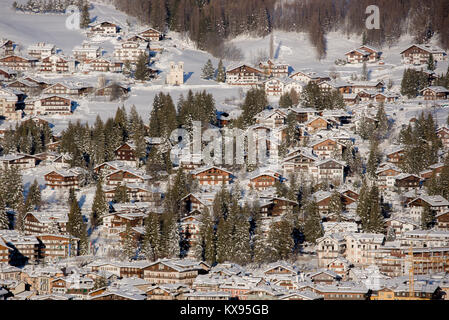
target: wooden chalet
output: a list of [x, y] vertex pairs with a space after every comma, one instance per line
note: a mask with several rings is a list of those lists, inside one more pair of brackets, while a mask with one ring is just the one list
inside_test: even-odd
[[200, 185], [227, 185], [231, 183], [233, 179], [232, 173], [224, 169], [219, 168], [214, 166], [209, 167], [201, 168], [193, 172], [192, 173], [192, 178], [198, 180]]
[[255, 68], [251, 67], [247, 65], [241, 65], [234, 68], [227, 69], [226, 74], [226, 83], [232, 85], [257, 85], [265, 76], [263, 72]]
[[421, 90], [420, 93], [424, 98], [424, 100], [447, 100], [449, 97], [449, 90], [446, 88], [442, 86], [431, 86]]
[[52, 190], [62, 190], [77, 189], [79, 186], [79, 174], [72, 171], [60, 170], [54, 170], [44, 175], [45, 183], [46, 181], [46, 186]]
[[9, 55], [11, 56], [1, 57], [0, 60], [0, 67], [7, 67], [12, 70], [17, 71], [27, 71], [36, 67], [38, 60], [38, 59], [31, 57], [26, 57], [15, 55]]
[[162, 40], [164, 36], [163, 33], [153, 28], [149, 28], [139, 33], [138, 34], [138, 35], [148, 41], [158, 41]]

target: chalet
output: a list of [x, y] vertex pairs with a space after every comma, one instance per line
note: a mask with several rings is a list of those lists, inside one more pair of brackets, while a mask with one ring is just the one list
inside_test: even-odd
[[279, 177], [276, 177], [275, 175], [267, 173], [259, 173], [252, 177], [250, 180], [249, 186], [250, 186], [257, 190], [265, 190], [269, 188], [274, 186], [276, 181], [279, 181]]
[[54, 94], [59, 95], [80, 96], [85, 95], [91, 92], [92, 92], [93, 88], [89, 85], [80, 83], [68, 82], [70, 81], [66, 81], [64, 82], [58, 82], [50, 86], [43, 90], [43, 94], [50, 95]]
[[326, 234], [317, 240], [317, 248], [316, 250], [318, 258], [318, 265], [321, 267], [325, 267], [341, 255], [343, 255], [346, 249], [346, 242], [344, 238], [339, 234]]
[[447, 88], [440, 86], [431, 86], [421, 90], [420, 93], [424, 98], [424, 100], [447, 100], [449, 97], [449, 91]]
[[47, 57], [54, 55], [56, 52], [56, 47], [55, 45], [42, 42], [39, 42], [39, 43], [29, 46], [27, 51], [28, 55], [33, 57], [39, 60], [41, 60]]
[[420, 196], [413, 200], [406, 205], [410, 208], [409, 214], [410, 212], [410, 218], [419, 223], [421, 222], [421, 217], [424, 210], [425, 205], [428, 205], [430, 209], [436, 214], [440, 214], [446, 212], [449, 208], [449, 201], [439, 195], [434, 196]]
[[327, 269], [338, 275], [342, 279], [343, 279], [347, 278], [351, 265], [349, 261], [342, 257], [338, 257], [332, 261], [327, 265]]
[[329, 129], [331, 125], [328, 120], [327, 120], [322, 117], [314, 117], [316, 118], [312, 118], [307, 121], [306, 126], [308, 132], [313, 133], [322, 130], [327, 130]]
[[86, 60], [99, 58], [100, 57], [102, 52], [100, 47], [99, 46], [95, 46], [88, 42], [83, 42], [81, 46], [75, 46], [72, 52], [75, 59], [82, 62]]
[[143, 269], [143, 279], [153, 284], [170, 284], [179, 283], [188, 285], [192, 284], [198, 274], [199, 266], [194, 266], [190, 264], [183, 264], [182, 261], [178, 262], [174, 260], [159, 260], [152, 263], [148, 266]]
[[310, 82], [317, 83], [317, 84], [324, 81], [330, 81], [331, 79], [328, 75], [320, 74], [313, 72], [298, 71], [289, 76], [291, 78], [302, 83], [307, 84]]
[[69, 170], [54, 170], [44, 175], [46, 186], [52, 190], [62, 190], [77, 189], [79, 185], [79, 174], [73, 171]]
[[376, 172], [377, 180], [377, 184], [380, 190], [381, 191], [386, 190], [388, 189], [392, 191], [395, 186], [396, 176], [397, 176], [402, 173], [400, 169], [393, 165], [390, 164], [388, 165], [378, 169]]
[[71, 115], [72, 111], [72, 107], [74, 103], [73, 101], [67, 98], [57, 95], [49, 95], [42, 98], [35, 100], [34, 107], [34, 113], [38, 115], [48, 114], [49, 115], [59, 114], [62, 115]]
[[67, 229], [66, 229], [68, 221], [68, 208], [62, 208], [61, 210], [57, 210], [42, 212], [37, 211], [29, 212], [25, 215], [24, 220], [24, 233], [27, 235], [36, 235], [53, 233], [56, 234], [67, 234]]
[[443, 61], [447, 59], [447, 53], [443, 50], [439, 48], [433, 47], [429, 45], [422, 45], [414, 44], [409, 47], [400, 53], [402, 56], [402, 62], [405, 64], [410, 64], [417, 65], [426, 64], [429, 58], [432, 54], [435, 61]]
[[255, 118], [257, 124], [268, 127], [269, 128], [268, 130], [276, 128], [278, 128], [284, 125], [286, 121], [287, 115], [283, 110], [279, 109], [274, 109], [272, 110], [266, 109], [256, 115]]
[[310, 145], [313, 151], [313, 154], [317, 156], [322, 159], [331, 157], [335, 158], [336, 157], [341, 157], [343, 153], [346, 148], [346, 146], [339, 142], [333, 139], [329, 138], [325, 139], [322, 139]]
[[122, 72], [123, 68], [123, 62], [119, 61], [111, 60], [106, 58], [100, 57], [96, 58], [90, 59], [85, 59], [83, 64], [84, 70], [83, 68], [84, 71], [95, 72]]
[[139, 212], [129, 213], [123, 213], [113, 212], [115, 213], [106, 214], [103, 218], [103, 226], [105, 230], [106, 230], [108, 234], [119, 234], [124, 231], [128, 223], [132, 228], [141, 227], [143, 226], [143, 221], [145, 217], [144, 213]]
[[130, 162], [135, 165], [136, 157], [136, 148], [135, 144], [130, 142], [126, 142], [114, 150], [115, 158], [115, 160], [122, 161], [126, 163]]
[[374, 95], [374, 101], [378, 103], [392, 103], [396, 102], [399, 98], [400, 97], [398, 94], [390, 92], [379, 92]]
[[346, 259], [355, 265], [363, 265], [367, 266], [375, 263], [375, 257], [378, 249], [384, 244], [385, 240], [385, 235], [381, 234], [369, 233], [350, 233], [345, 236], [346, 242]]
[[138, 34], [138, 35], [148, 41], [158, 41], [162, 40], [164, 36], [163, 33], [153, 28], [149, 28], [139, 33]]
[[97, 35], [106, 36], [115, 36], [117, 35], [119, 31], [119, 27], [115, 24], [107, 21], [102, 21], [104, 22], [99, 22], [95, 23], [90, 26], [90, 32]]
[[412, 231], [413, 230], [418, 229], [422, 226], [414, 220], [406, 218], [407, 217], [391, 217], [385, 220], [385, 225], [387, 229], [389, 229], [393, 230], [396, 236], [399, 236], [404, 233], [408, 231]]
[[438, 230], [442, 230], [449, 231], [449, 211], [445, 211], [445, 212], [438, 213], [436, 216], [437, 228]]
[[14, 80], [6, 85], [7, 88], [14, 90], [19, 91], [28, 96], [36, 95], [40, 93], [41, 92], [41, 88], [37, 84], [27, 80], [23, 79], [16, 79], [18, 80]]
[[40, 88], [38, 89], [43, 90], [53, 84], [53, 83], [48, 80], [44, 79], [34, 76], [25, 76], [24, 79], [25, 80], [31, 83], [37, 84], [36, 85]]
[[20, 94], [18, 96], [16, 91], [5, 88], [0, 88], [0, 116], [1, 116], [9, 120], [20, 120], [22, 117], [22, 112], [20, 109], [21, 104], [19, 98]]
[[[192, 215], [185, 217], [181, 218], [180, 222], [181, 232], [183, 236], [183, 237], [187, 242], [190, 248], [194, 247], [195, 243], [199, 243], [198, 242], [200, 238], [200, 229], [201, 221], [198, 217], [194, 215]], [[189, 250], [189, 253], [194, 254], [193, 250]]]
[[324, 298], [323, 296], [311, 291], [300, 291], [302, 292], [297, 292], [287, 293], [282, 295], [277, 298], [280, 300], [289, 300], [287, 301], [294, 300], [304, 301], [317, 300], [323, 300]]
[[395, 177], [395, 187], [402, 191], [406, 191], [417, 190], [420, 186], [422, 180], [419, 176], [412, 174], [402, 173]]
[[226, 75], [226, 83], [232, 85], [257, 85], [265, 76], [263, 72], [259, 70], [244, 64], [237, 67], [231, 67], [227, 68]]
[[203, 212], [211, 207], [214, 199], [215, 195], [214, 193], [207, 193], [204, 192], [200, 193], [191, 193], [187, 195], [181, 199], [183, 213], [186, 215], [190, 215], [194, 212]]
[[329, 182], [333, 183], [337, 185], [341, 185], [344, 181], [344, 170], [346, 165], [344, 162], [332, 159], [324, 159], [316, 162], [314, 166], [310, 167], [310, 172], [312, 177], [320, 182]]
[[114, 82], [106, 84], [106, 85], [95, 90], [94, 94], [96, 95], [94, 96], [105, 97], [111, 97], [115, 95], [120, 97], [125, 96], [129, 93], [129, 87], [125, 85]]
[[348, 94], [353, 93], [353, 85], [350, 83], [340, 80], [333, 80], [329, 81], [325, 81], [318, 83], [319, 88], [323, 91], [325, 92], [336, 91], [340, 92], [342, 94]]
[[265, 87], [265, 91], [268, 96], [280, 96], [286, 93], [290, 93], [292, 89], [293, 90], [299, 95], [302, 91], [302, 87], [301, 83], [295, 80], [291, 79], [284, 79], [286, 80], [274, 78], [276, 79], [270, 79], [266, 81], [265, 81], [264, 85]]
[[42, 59], [38, 67], [40, 72], [45, 73], [71, 73], [75, 72], [75, 67], [76, 63], [75, 60], [69, 59], [60, 55], [51, 55]]
[[149, 177], [145, 174], [141, 174], [141, 173], [131, 169], [119, 169], [105, 176], [105, 183], [109, 186], [116, 186], [120, 184], [124, 185], [131, 184], [144, 184], [148, 181]]
[[438, 128], [436, 132], [438, 136], [441, 140], [444, 148], [449, 148], [449, 127], [443, 126], [439, 128]]
[[127, 61], [133, 64], [137, 63], [138, 59], [143, 54], [147, 54], [149, 49], [148, 43], [125, 42], [117, 44], [114, 48], [114, 58], [118, 61], [125, 63]]
[[309, 275], [310, 278], [313, 283], [320, 284], [332, 284], [337, 282], [341, 280], [341, 276], [330, 270], [320, 270]]
[[22, 154], [8, 154], [0, 157], [0, 167], [4, 168], [9, 167], [14, 167], [19, 169], [20, 170], [25, 169], [32, 168], [36, 167], [37, 162], [38, 162], [36, 157], [28, 155]]
[[39, 260], [39, 242], [35, 236], [29, 236], [23, 235], [13, 230], [0, 230], [0, 241], [2, 240], [8, 246], [10, 250], [9, 263], [14, 266], [22, 266], [26, 264], [33, 264]]
[[350, 64], [355, 63], [372, 62], [370, 63], [376, 62], [378, 61], [380, 57], [380, 53], [378, 50], [366, 45], [364, 45], [356, 49], [350, 51], [345, 54], [347, 61]]
[[38, 61], [36, 58], [32, 57], [27, 57], [15, 55], [11, 55], [4, 57], [0, 58], [0, 67], [7, 67], [12, 70], [17, 71], [27, 71], [36, 67]]
[[[143, 184], [127, 184], [125, 186], [128, 197], [130, 201], [135, 202], [150, 202], [160, 206], [160, 194], [152, 192], [151, 189]], [[109, 189], [109, 188], [105, 189], [105, 196], [107, 201], [113, 201], [115, 197], [117, 191], [117, 187]]]
[[438, 177], [442, 174], [441, 173], [445, 167], [445, 164], [443, 163], [437, 163], [430, 166], [429, 166], [428, 170], [423, 170], [425, 171], [420, 172], [420, 176], [425, 180], [427, 180], [433, 177], [433, 176]]
[[309, 173], [309, 168], [313, 166], [318, 159], [317, 157], [310, 152], [302, 148], [300, 148], [289, 153], [286, 157], [282, 163], [282, 166], [284, 174], [282, 174], [286, 177], [290, 176], [291, 173], [302, 173], [306, 175]]
[[385, 85], [383, 81], [358, 81], [356, 82], [352, 82], [352, 93], [358, 93], [364, 90], [372, 91], [377, 92], [383, 92], [385, 88]]
[[366, 300], [367, 298], [368, 290], [364, 284], [357, 286], [351, 283], [347, 286], [342, 284], [336, 285], [318, 285], [314, 286], [313, 292], [323, 297], [324, 300]]
[[267, 62], [260, 62], [258, 66], [260, 70], [262, 70], [269, 76], [280, 78], [288, 77], [289, 75], [289, 65], [284, 63], [275, 63], [270, 60], [265, 61]]
[[298, 108], [289, 108], [289, 112], [293, 112], [296, 116], [296, 120], [300, 123], [305, 123], [309, 121], [310, 119], [320, 115], [320, 112], [312, 108], [302, 108], [296, 107]]
[[343, 94], [343, 99], [345, 104], [348, 105], [355, 105], [360, 103], [361, 99], [360, 93], [354, 94], [350, 93], [352, 94]]
[[4, 39], [0, 39], [0, 56], [5, 56], [14, 55], [14, 51], [16, 47], [16, 45], [12, 40]]
[[16, 78], [17, 78], [17, 72], [6, 67], [1, 67], [0, 70], [0, 82], [3, 81], [10, 81]]
[[79, 239], [71, 236], [66, 235], [52, 234], [42, 234], [37, 236], [37, 238], [41, 244], [40, 249], [41, 256], [44, 261], [54, 261], [70, 257], [72, 255], [78, 252], [78, 245]]
[[3, 263], [7, 264], [9, 261], [10, 248], [8, 247], [2, 239], [0, 236], [0, 264], [4, 264]]
[[386, 154], [387, 160], [389, 163], [396, 164], [400, 164], [403, 160], [405, 151], [403, 147], [399, 146], [397, 147], [396, 147], [392, 150]]
[[288, 199], [275, 197], [273, 198], [269, 198], [262, 202], [260, 206], [260, 211], [262, 219], [270, 219], [274, 217], [279, 217], [285, 214], [290, 211], [294, 211], [294, 208], [298, 206], [298, 203]]
[[234, 177], [232, 173], [224, 169], [219, 168], [214, 166], [203, 167], [192, 172], [192, 178], [198, 180], [200, 185], [227, 185], [231, 183]]

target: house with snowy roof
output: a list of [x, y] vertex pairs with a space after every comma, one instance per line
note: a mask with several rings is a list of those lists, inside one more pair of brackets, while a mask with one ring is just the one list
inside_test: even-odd
[[425, 88], [420, 91], [420, 95], [425, 99], [423, 100], [447, 100], [449, 97], [449, 90], [446, 88], [442, 86], [430, 86], [426, 88]]
[[426, 64], [429, 59], [430, 55], [432, 55], [435, 61], [443, 61], [447, 60], [447, 53], [440, 48], [432, 46], [427, 44], [421, 45], [417, 44], [413, 44], [406, 49], [401, 52], [402, 60], [403, 64], [410, 64], [417, 65]]

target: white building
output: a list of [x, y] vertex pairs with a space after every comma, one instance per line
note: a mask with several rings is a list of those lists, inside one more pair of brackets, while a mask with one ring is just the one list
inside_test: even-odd
[[170, 68], [166, 78], [166, 84], [173, 85], [180, 85], [184, 83], [184, 62], [180, 62], [177, 64], [173, 63], [175, 62], [170, 62]]

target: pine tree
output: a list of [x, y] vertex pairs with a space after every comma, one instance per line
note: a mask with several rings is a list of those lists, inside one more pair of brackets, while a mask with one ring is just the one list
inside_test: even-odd
[[94, 198], [94, 199], [91, 210], [91, 223], [93, 227], [93, 228], [97, 227], [102, 224], [103, 216], [109, 212], [109, 207], [107, 203], [105, 195], [102, 186], [102, 182], [100, 178], [97, 183], [96, 192]]
[[365, 232], [369, 229], [370, 207], [370, 193], [367, 184], [366, 180], [363, 180], [362, 186], [360, 190], [357, 206], [356, 212], [359, 217], [360, 217], [361, 221], [362, 228]]
[[430, 205], [426, 202], [424, 204], [422, 213], [421, 218], [421, 226], [423, 230], [427, 230], [431, 229], [434, 223], [435, 219], [435, 212], [431, 209]]
[[216, 241], [215, 226], [215, 222], [209, 210], [206, 210], [201, 216], [200, 221], [201, 219], [200, 232], [200, 239], [201, 243], [200, 248], [201, 252], [197, 252], [197, 255], [201, 257], [201, 259], [205, 261], [210, 264], [214, 264], [216, 261]]
[[202, 70], [202, 75], [201, 77], [208, 80], [213, 78], [214, 76], [215, 70], [212, 63], [210, 59], [209, 58]]
[[280, 221], [275, 221], [271, 223], [270, 228], [267, 239], [268, 253], [269, 259], [272, 261], [286, 260], [290, 258], [293, 252], [294, 247], [293, 230], [294, 227], [291, 220], [289, 219], [287, 214], [283, 215]]
[[257, 223], [254, 234], [252, 238], [252, 261], [260, 264], [268, 261], [269, 255], [268, 248], [269, 248], [266, 237], [265, 236], [262, 230], [262, 227], [258, 224]]
[[218, 224], [216, 235], [217, 238], [216, 243], [216, 259], [218, 263], [223, 263], [230, 260], [231, 246], [231, 233], [232, 227], [228, 221], [224, 218], [220, 218]]
[[329, 212], [330, 214], [334, 214], [339, 222], [341, 221], [341, 216], [343, 209], [341, 197], [340, 193], [338, 191], [334, 191], [331, 196], [329, 206]]
[[5, 201], [7, 206], [15, 210], [17, 210], [20, 205], [21, 201], [23, 201], [23, 193], [22, 176], [17, 167], [7, 167], [4, 171], [2, 178], [3, 178], [2, 184], [4, 182]]
[[0, 230], [5, 229], [9, 229], [9, 219], [7, 213], [6, 206], [4, 198], [4, 196], [1, 192], [0, 194]]
[[130, 201], [127, 190], [127, 186], [125, 185], [122, 186], [120, 182], [115, 189], [115, 194], [113, 200], [114, 203], [125, 203], [130, 202]]
[[226, 80], [226, 75], [224, 66], [222, 61], [221, 58], [218, 65], [216, 81], [219, 82], [225, 82]]
[[20, 232], [23, 232], [24, 230], [24, 219], [26, 215], [30, 210], [30, 209], [27, 205], [27, 204], [22, 201], [21, 201], [18, 208], [16, 212], [15, 222], [14, 229]]
[[384, 230], [384, 225], [383, 218], [381, 210], [379, 194], [379, 192], [378, 188], [375, 184], [371, 189], [369, 194], [370, 198], [370, 207], [369, 218], [368, 231], [371, 232], [378, 233], [382, 233]]
[[304, 235], [307, 242], [315, 243], [318, 238], [322, 237], [323, 233], [321, 222], [321, 218], [318, 209], [317, 203], [313, 199], [307, 203], [304, 209], [306, 216], [304, 227]]
[[89, 243], [88, 244], [87, 228], [85, 223], [77, 200], [73, 192], [73, 196], [70, 196], [69, 202], [71, 200], [70, 206], [70, 210], [68, 215], [67, 232], [72, 236], [79, 239], [79, 251], [81, 255], [85, 255], [88, 251], [88, 247]]
[[232, 246], [231, 256], [231, 260], [241, 265], [245, 265], [250, 262], [251, 258], [250, 237], [250, 233], [249, 212], [244, 212], [238, 205], [237, 201], [234, 199], [231, 209], [230, 217], [229, 217], [231, 225], [233, 225], [231, 242]]
[[385, 137], [385, 136], [387, 133], [389, 127], [388, 118], [385, 112], [384, 105], [384, 103], [380, 103], [378, 109], [376, 116], [376, 120], [378, 121], [378, 127], [377, 129], [381, 137]]
[[123, 237], [122, 238], [122, 243], [123, 253], [126, 259], [131, 260], [135, 257], [137, 246], [137, 245], [136, 241], [132, 232], [131, 224], [127, 222]]
[[29, 190], [27, 197], [27, 200], [30, 205], [34, 208], [38, 208], [37, 209], [41, 206], [42, 201], [41, 198], [41, 194], [39, 185], [36, 179], [35, 179]]
[[177, 219], [177, 214], [166, 212], [163, 219], [162, 223], [161, 234], [161, 246], [162, 256], [168, 258], [180, 258], [180, 228]]
[[428, 70], [433, 71], [436, 69], [435, 62], [433, 55], [434, 54], [430, 54], [427, 62], [427, 68]]
[[361, 76], [361, 80], [364, 81], [368, 81], [369, 79], [369, 71], [368, 71], [366, 62], [363, 63], [363, 64]]
[[81, 9], [81, 13], [80, 26], [82, 29], [87, 29], [89, 26], [91, 19], [90, 20], [89, 9], [89, 5], [87, 1], [82, 5]]
[[149, 58], [147, 53], [141, 53], [137, 61], [134, 75], [136, 80], [143, 81], [144, 81], [148, 80], [149, 74], [148, 66], [148, 62]]
[[143, 246], [142, 250], [146, 258], [150, 261], [156, 261], [160, 256], [160, 251], [161, 247], [160, 246], [161, 242], [159, 218], [157, 213], [150, 213], [145, 220], [145, 233], [143, 242]]

